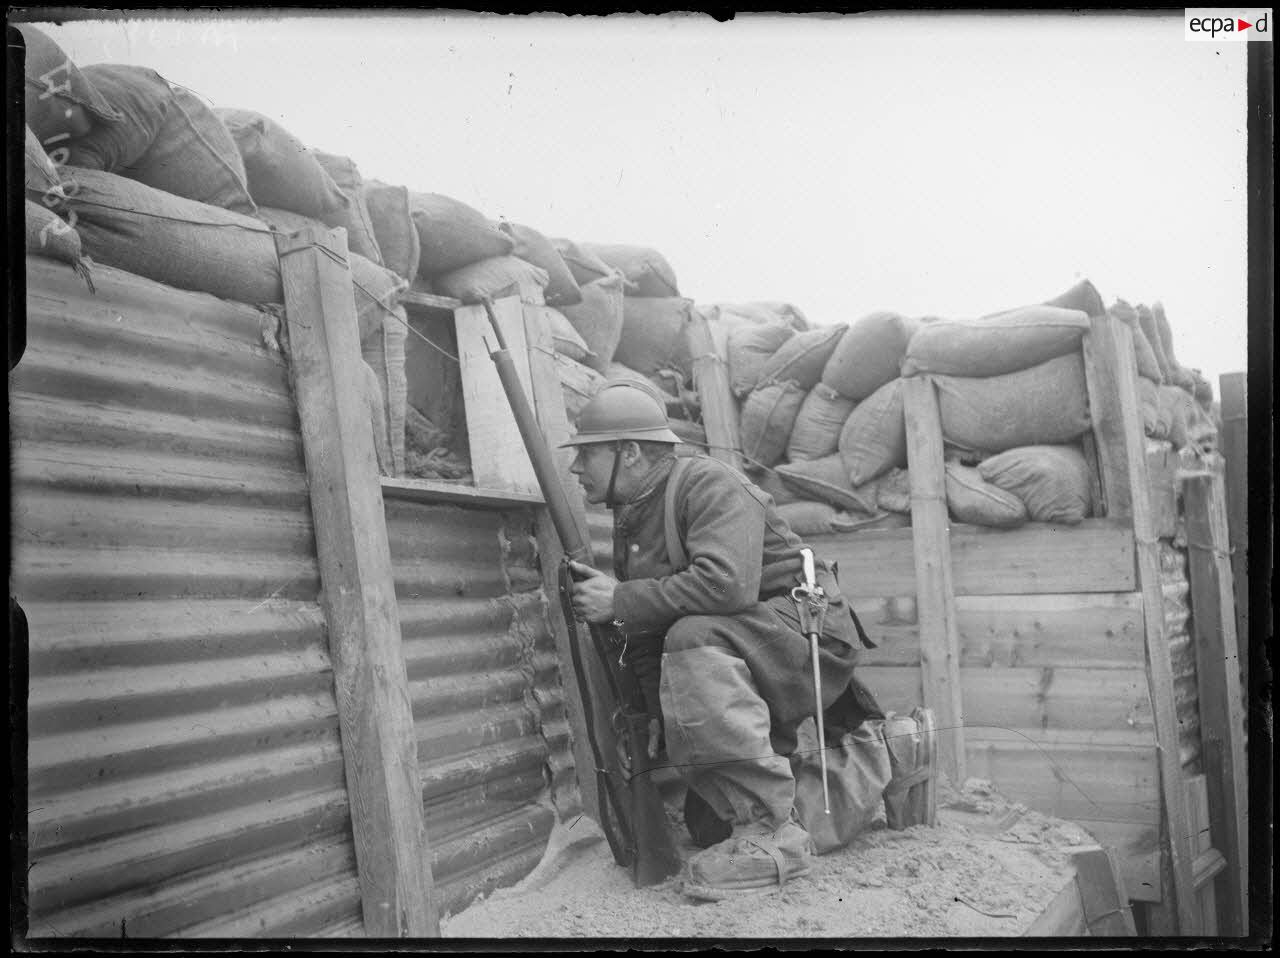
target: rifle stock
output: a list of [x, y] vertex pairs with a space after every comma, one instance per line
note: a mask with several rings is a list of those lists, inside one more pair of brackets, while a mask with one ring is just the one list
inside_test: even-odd
[[[581, 657], [571, 601], [572, 580], [567, 561], [560, 568], [560, 600], [564, 610], [573, 668], [583, 701], [588, 737], [597, 772], [597, 791], [603, 828], [617, 863], [632, 868], [633, 879], [638, 886], [658, 883], [677, 871], [682, 863], [666, 823], [665, 805], [652, 775], [653, 765], [648, 753], [648, 724], [634, 676], [609, 651], [617, 639], [612, 627], [589, 625], [590, 641], [608, 677], [608, 688], [594, 689]], [[533, 467], [551, 519], [566, 556], [585, 565], [594, 565], [589, 544], [577, 526], [551, 453], [523, 389], [490, 300], [482, 303], [500, 348], [490, 353]], [[607, 714], [620, 716], [626, 769], [620, 767], [619, 756], [604, 755], [595, 732], [592, 702], [598, 693]]]

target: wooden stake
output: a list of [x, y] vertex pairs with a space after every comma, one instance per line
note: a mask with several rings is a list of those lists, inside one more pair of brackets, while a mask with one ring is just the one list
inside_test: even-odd
[[1246, 767], [1243, 737], [1244, 708], [1239, 679], [1239, 662], [1223, 480], [1220, 475], [1195, 475], [1184, 480], [1193, 634], [1195, 642], [1203, 763], [1207, 786], [1212, 844], [1229, 863], [1222, 877], [1222, 894], [1217, 897], [1219, 928], [1224, 936], [1248, 935], [1248, 815]]
[[685, 330], [686, 340], [693, 363], [694, 386], [700, 396], [703, 422], [711, 455], [737, 469], [742, 469], [738, 408], [730, 390], [728, 373], [715, 348], [707, 319], [695, 308], [691, 307]]
[[1093, 317], [1091, 329], [1084, 338], [1084, 355], [1091, 416], [1108, 516], [1132, 518], [1138, 582], [1143, 601], [1148, 674], [1156, 729], [1169, 853], [1170, 886], [1161, 903], [1171, 916], [1175, 914], [1178, 935], [1197, 935], [1200, 922], [1191, 878], [1192, 836], [1178, 747], [1178, 724], [1170, 649], [1166, 630], [1159, 552], [1149, 495], [1149, 482], [1131, 329], [1113, 316]]
[[930, 377], [910, 377], [902, 381], [908, 448], [908, 465], [911, 484], [913, 542], [924, 705], [934, 710], [941, 747], [940, 766], [957, 786], [965, 780], [965, 759], [962, 699], [959, 672], [960, 657], [951, 562], [950, 532], [945, 494], [945, 473], [941, 427], [934, 383]]
[[1220, 447], [1225, 460], [1225, 491], [1235, 602], [1236, 631], [1241, 657], [1241, 681], [1247, 698], [1249, 687], [1249, 648], [1248, 513], [1249, 509], [1248, 486], [1248, 449], [1247, 388], [1246, 373], [1223, 374], [1220, 378], [1220, 404], [1222, 420]]
[[386, 938], [436, 936], [438, 932], [417, 751], [388, 539], [368, 408], [361, 398], [361, 357], [346, 245], [339, 232], [310, 226], [292, 235], [276, 236], [285, 296], [291, 378], [299, 414], [322, 587], [321, 600], [326, 616], [366, 935]]

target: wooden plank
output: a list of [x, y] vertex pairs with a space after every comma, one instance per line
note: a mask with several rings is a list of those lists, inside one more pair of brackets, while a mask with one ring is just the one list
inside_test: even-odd
[[1131, 331], [1119, 318], [1109, 315], [1094, 318], [1083, 342], [1093, 431], [1097, 442], [1108, 517], [1113, 518], [1132, 517], [1139, 589], [1143, 599], [1149, 677], [1159, 749], [1160, 779], [1169, 849], [1168, 864], [1171, 893], [1161, 904], [1177, 918], [1175, 923], [1157, 914], [1157, 924], [1174, 924], [1181, 935], [1197, 935], [1200, 923], [1191, 880], [1191, 839], [1178, 746], [1178, 724], [1170, 649], [1166, 632], [1159, 550], [1148, 492], [1150, 488]]
[[291, 377], [299, 414], [327, 624], [366, 935], [385, 938], [439, 935], [422, 791], [382, 496], [366, 408], [361, 399], [361, 357], [344, 240], [338, 232], [312, 226], [292, 235], [276, 236], [285, 297]]
[[[458, 349], [473, 477], [477, 487], [537, 494], [540, 488], [490, 354], [490, 347], [497, 349], [497, 342], [484, 309], [481, 305], [462, 306], [455, 312]], [[509, 353], [531, 402], [529, 360], [524, 327], [523, 306], [519, 297], [506, 297], [494, 303], [495, 312], [507, 343]]]
[[1134, 745], [1048, 744], [1032, 741], [1018, 730], [970, 730], [967, 735], [969, 774], [993, 782], [1000, 793], [1045, 814], [1073, 821], [1110, 821], [1158, 826], [1160, 818], [1159, 770], [1155, 747]]
[[728, 371], [715, 346], [707, 320], [698, 309], [691, 309], [684, 330], [687, 347], [692, 358], [693, 382], [701, 401], [702, 419], [711, 456], [727, 463], [737, 469], [742, 468], [738, 407], [729, 387]]
[[956, 595], [1035, 593], [1073, 593], [1130, 591], [1136, 589], [1133, 562], [1133, 539], [1129, 524], [1094, 518], [1073, 526], [1033, 523], [1011, 530], [955, 525], [951, 537]]
[[1192, 865], [1192, 880], [1197, 893], [1204, 935], [1215, 936], [1220, 932], [1217, 911], [1219, 904], [1215, 878], [1227, 868], [1227, 861], [1221, 853], [1212, 847], [1210, 810], [1206, 775], [1198, 774], [1186, 779], [1187, 800], [1196, 837], [1194, 844], [1195, 858]]
[[[1122, 593], [957, 596], [955, 600], [962, 668], [1003, 667], [1039, 667], [1126, 668], [1143, 667], [1145, 660], [1140, 594]], [[920, 664], [915, 596], [891, 596], [878, 598], [854, 597], [850, 602], [877, 648], [861, 652], [859, 666], [906, 666]]]
[[1189, 476], [1184, 483], [1193, 633], [1196, 655], [1203, 766], [1206, 775], [1213, 846], [1225, 856], [1230, 866], [1222, 881], [1218, 924], [1225, 936], [1242, 936], [1248, 930], [1248, 834], [1247, 769], [1243, 739], [1244, 706], [1241, 692], [1239, 658], [1233, 597], [1224, 484], [1220, 475]]
[[1138, 823], [1080, 819], [1073, 820], [1102, 845], [1115, 851], [1127, 901], [1158, 902], [1160, 898], [1160, 869], [1164, 857], [1160, 847], [1159, 826], [1155, 823]]
[[1153, 528], [1153, 533], [1157, 538], [1168, 539], [1174, 538], [1178, 533], [1180, 486], [1178, 474], [1179, 459], [1171, 444], [1149, 443], [1146, 454]]
[[917, 607], [924, 705], [933, 710], [938, 728], [940, 766], [953, 782], [965, 781], [964, 727], [963, 703], [959, 679], [959, 636], [955, 613], [949, 521], [946, 506], [942, 435], [936, 393], [931, 377], [915, 377], [902, 380], [910, 478]]
[[1076, 871], [1076, 880], [1079, 887], [1084, 916], [1091, 937], [1132, 937], [1136, 934], [1133, 918], [1127, 901], [1124, 897], [1124, 887], [1116, 857], [1109, 849], [1099, 848], [1074, 850], [1071, 857]]
[[477, 488], [473, 486], [436, 480], [381, 477], [381, 485], [384, 498], [435, 503], [443, 503], [498, 508], [524, 507], [546, 505], [541, 493], [533, 493]]
[[1083, 937], [1089, 934], [1079, 888], [1074, 871], [1066, 880], [1061, 889], [1022, 935], [1022, 937], [1052, 937], [1056, 938]]
[[815, 535], [805, 538], [819, 558], [838, 562], [842, 593], [850, 597], [916, 596], [913, 529], [906, 527], [845, 534]]
[[1225, 460], [1225, 488], [1234, 594], [1237, 638], [1241, 644], [1241, 680], [1247, 697], [1249, 693], [1249, 649], [1248, 516], [1249, 507], [1248, 488], [1248, 453], [1247, 378], [1244, 372], [1220, 375], [1220, 402], [1222, 423], [1218, 445]]
[[1091, 431], [1081, 436], [1081, 446], [1088, 468], [1092, 509], [1090, 516], [1097, 517], [1105, 514], [1105, 499], [1102, 488], [1100, 466], [1096, 441], [1093, 435]]
[[[1130, 517], [1133, 513], [1129, 456], [1131, 451], [1130, 436], [1126, 433], [1134, 424], [1126, 419], [1122, 407], [1122, 396], [1132, 392], [1136, 398], [1137, 369], [1131, 328], [1112, 314], [1092, 318], [1090, 330], [1082, 338], [1092, 433], [1098, 460], [1103, 498], [1102, 514], [1113, 518]], [[1136, 424], [1136, 438], [1144, 436], [1140, 417]], [[1115, 308], [1133, 311], [1125, 304], [1118, 304]]]
[[[610, 723], [601, 715], [586, 716], [582, 695], [572, 663], [570, 642], [584, 643], [582, 632], [574, 620], [565, 617], [558, 595], [559, 567], [564, 554], [561, 542], [547, 510], [539, 509], [536, 520], [536, 533], [543, 588], [548, 600], [547, 609], [556, 643], [573, 742], [575, 769], [583, 807], [598, 823], [601, 819], [594, 771], [596, 763], [591, 751], [587, 727], [588, 720], [598, 729], [610, 729]], [[573, 494], [579, 487], [569, 470], [575, 455], [574, 450], [557, 448], [570, 437], [546, 306], [526, 304], [524, 308], [525, 333], [529, 348], [529, 363], [536, 418], [544, 436], [553, 449], [560, 481], [570, 493], [567, 497], [573, 518], [584, 541], [590, 537], [582, 495]], [[607, 677], [590, 672], [593, 665], [602, 674], [595, 656], [583, 654], [582, 659], [596, 688], [603, 688]], [[606, 734], [601, 740], [605, 748], [614, 748], [613, 736]]]
[[408, 308], [433, 312], [452, 314], [463, 305], [463, 301], [450, 297], [442, 296], [415, 289], [406, 289], [399, 294], [399, 301]]

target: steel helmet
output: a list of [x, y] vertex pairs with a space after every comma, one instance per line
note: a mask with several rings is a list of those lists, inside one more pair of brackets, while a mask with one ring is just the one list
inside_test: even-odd
[[560, 445], [564, 447], [620, 440], [629, 440], [680, 443], [680, 439], [670, 428], [664, 407], [654, 391], [638, 383], [626, 381], [606, 384], [583, 408], [577, 419], [577, 436]]

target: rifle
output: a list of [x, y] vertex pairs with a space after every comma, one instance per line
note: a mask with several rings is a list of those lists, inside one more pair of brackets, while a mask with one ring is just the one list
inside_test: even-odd
[[[551, 453], [524, 392], [490, 299], [481, 300], [499, 347], [490, 351], [565, 556], [559, 571], [559, 593], [568, 632], [572, 665], [582, 698], [588, 738], [597, 773], [596, 782], [601, 824], [617, 864], [632, 869], [633, 880], [638, 887], [659, 883], [678, 870], [682, 863], [666, 824], [665, 805], [653, 779], [649, 739], [649, 719], [635, 674], [623, 665], [617, 652], [621, 644], [616, 628], [589, 624], [590, 641], [608, 677], [607, 688], [593, 689], [578, 646], [580, 639], [571, 605], [572, 583], [569, 560], [593, 566], [590, 546], [577, 527]], [[606, 756], [599, 743], [594, 724], [593, 696], [598, 692], [619, 736], [620, 756]]]

